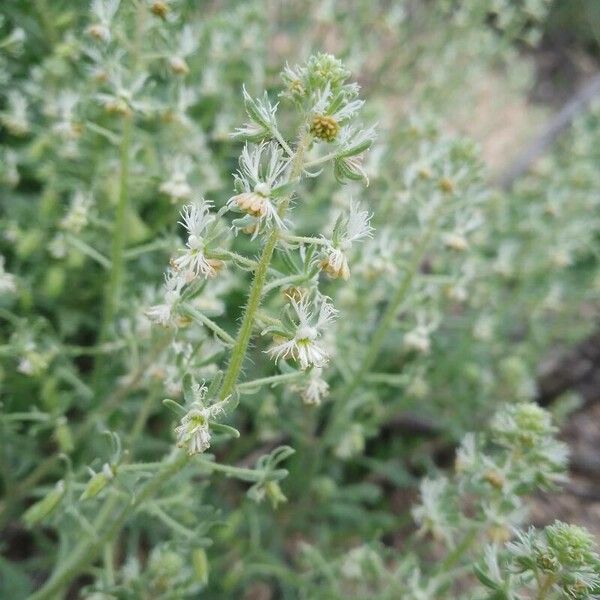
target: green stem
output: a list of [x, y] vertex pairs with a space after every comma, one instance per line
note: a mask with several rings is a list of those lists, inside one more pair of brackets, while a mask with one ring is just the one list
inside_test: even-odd
[[129, 167], [129, 155], [132, 127], [132, 117], [124, 117], [121, 140], [119, 151], [120, 168], [118, 197], [114, 223], [111, 253], [111, 268], [106, 290], [103, 323], [101, 334], [101, 338], [105, 338], [118, 308], [122, 287], [124, 268], [124, 250], [126, 235], [126, 221], [128, 205]]
[[478, 530], [479, 529], [475, 528], [468, 532], [462, 540], [446, 558], [441, 564], [438, 571], [441, 574], [445, 573], [453, 567], [469, 549], [477, 538]]
[[438, 219], [433, 218], [420, 241], [404, 274], [383, 315], [379, 322], [367, 348], [366, 353], [354, 377], [343, 392], [348, 395], [360, 384], [365, 374], [369, 372], [376, 360], [386, 337], [392, 326], [401, 305], [410, 289], [414, 277], [417, 272], [437, 227]]
[[324, 238], [320, 238], [305, 236], [300, 236], [284, 233], [280, 236], [286, 241], [305, 244], [330, 245], [331, 243], [330, 241]]
[[209, 318], [204, 315], [193, 307], [187, 304], [181, 305], [181, 311], [188, 316], [204, 325], [225, 343], [232, 346], [235, 342], [234, 338]]
[[71, 234], [67, 234], [64, 239], [83, 254], [95, 261], [106, 269], [110, 269], [111, 265], [110, 261], [103, 255], [87, 243]]
[[30, 596], [30, 600], [50, 600], [61, 596], [61, 592], [84, 570], [95, 561], [99, 553], [104, 546], [116, 537], [130, 515], [146, 500], [150, 497], [187, 464], [189, 457], [184, 453], [180, 453], [175, 459], [165, 461], [162, 467], [153, 478], [146, 483], [132, 501], [123, 506], [115, 515], [114, 510], [117, 499], [114, 495], [109, 497], [105, 502], [94, 524], [98, 536], [93, 539], [85, 539], [76, 546], [58, 571], [57, 570], [39, 591]]
[[305, 168], [311, 168], [318, 165], [323, 164], [333, 159], [338, 155], [334, 152], [313, 160], [306, 163]]
[[[235, 344], [233, 348], [229, 364], [224, 376], [219, 398], [224, 399], [232, 393], [240, 373], [250, 339], [256, 313], [260, 305], [262, 293], [272, 256], [280, 235], [279, 229], [274, 228], [268, 236], [257, 266], [255, 270], [246, 308]], [[301, 175], [304, 161], [304, 156], [310, 140], [310, 133], [306, 130], [301, 133], [291, 165], [289, 180], [293, 181]], [[292, 195], [282, 198], [278, 211], [280, 216], [284, 215]]]
[[549, 575], [544, 578], [543, 583], [539, 587], [536, 596], [536, 600], [546, 600], [549, 591], [554, 583], [555, 579], [553, 575]]
[[304, 282], [307, 278], [306, 274], [294, 274], [296, 275], [285, 276], [274, 280], [265, 285], [263, 292], [263, 295], [265, 295], [272, 290], [278, 287], [285, 285], [289, 285]]
[[346, 402], [349, 395], [358, 387], [375, 363], [387, 335], [392, 327], [400, 307], [409, 292], [411, 285], [426, 252], [437, 229], [438, 223], [441, 217], [442, 210], [438, 209], [430, 221], [422, 237], [417, 245], [409, 263], [400, 282], [388, 304], [372, 336], [364, 356], [352, 379], [343, 387], [336, 398], [332, 412], [333, 417], [326, 429], [324, 439], [328, 441], [332, 433], [344, 419], [347, 412], [346, 407], [351, 406]]
[[253, 390], [264, 385], [271, 385], [295, 380], [306, 376], [303, 372], [294, 371], [296, 372], [275, 375], [248, 381], [238, 385], [239, 391], [249, 390]]

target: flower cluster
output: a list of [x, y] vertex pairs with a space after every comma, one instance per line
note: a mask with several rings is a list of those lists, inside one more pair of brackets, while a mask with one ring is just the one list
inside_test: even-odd
[[509, 543], [502, 552], [499, 548], [489, 547], [486, 552], [486, 559], [476, 568], [476, 574], [483, 585], [494, 592], [508, 598], [519, 597], [524, 593], [532, 593], [540, 597], [547, 597], [551, 594], [557, 594], [562, 598], [582, 600], [596, 598], [600, 588], [600, 560], [593, 537], [588, 531], [580, 527], [557, 521], [540, 531], [533, 528], [518, 533], [514, 542]]

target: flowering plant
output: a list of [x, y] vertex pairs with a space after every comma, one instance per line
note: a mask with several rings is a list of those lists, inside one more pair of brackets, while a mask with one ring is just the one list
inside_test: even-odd
[[[450, 130], [473, 100], [475, 83], [499, 64], [515, 66], [516, 42], [534, 44], [545, 19], [546, 2], [358, 3], [356, 11], [324, 0], [285, 3], [270, 15], [261, 2], [199, 4], [182, 0], [94, 0], [89, 8], [64, 2], [8, 3], [0, 24], [0, 182], [5, 200], [0, 207], [0, 425], [2, 429], [0, 598], [210, 598], [593, 598], [598, 596], [598, 558], [592, 538], [581, 527], [560, 523], [529, 529], [527, 506], [531, 493], [553, 493], [566, 478], [567, 452], [550, 412], [537, 405], [536, 366], [552, 345], [577, 341], [592, 327], [581, 315], [597, 309], [598, 153], [599, 111], [592, 107], [550, 155], [508, 192], [493, 188], [477, 143]], [[505, 86], [522, 95], [529, 77], [514, 67]], [[293, 60], [290, 39], [312, 49]], [[333, 56], [325, 31], [340, 34]], [[453, 471], [440, 455], [456, 457]]]

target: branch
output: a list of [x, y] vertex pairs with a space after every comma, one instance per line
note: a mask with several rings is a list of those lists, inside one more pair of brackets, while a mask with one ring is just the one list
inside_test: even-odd
[[546, 126], [532, 142], [517, 157], [504, 172], [495, 178], [494, 184], [505, 190], [509, 190], [515, 182], [518, 179], [526, 173], [539, 157], [543, 155], [552, 145], [558, 136], [569, 127], [577, 116], [586, 110], [589, 105], [596, 97], [600, 97], [600, 72], [590, 79], [572, 97], [549, 121]]

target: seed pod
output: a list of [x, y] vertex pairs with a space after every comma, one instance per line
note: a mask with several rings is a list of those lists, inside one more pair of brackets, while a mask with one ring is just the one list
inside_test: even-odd
[[66, 418], [62, 417], [57, 420], [56, 427], [54, 433], [54, 437], [58, 445], [61, 452], [68, 454], [72, 452], [74, 448], [74, 444], [72, 434], [67, 422]]
[[206, 552], [203, 548], [197, 548], [192, 551], [192, 567], [195, 580], [203, 585], [207, 585], [209, 578], [209, 565]]
[[112, 467], [107, 464], [105, 464], [102, 470], [91, 477], [83, 492], [80, 497], [80, 501], [84, 501], [88, 499], [93, 498], [99, 494], [114, 477], [114, 471]]
[[35, 525], [51, 514], [58, 505], [65, 492], [64, 480], [60, 480], [56, 485], [54, 489], [49, 492], [44, 498], [37, 502], [27, 509], [22, 518], [25, 523], [29, 528]]

